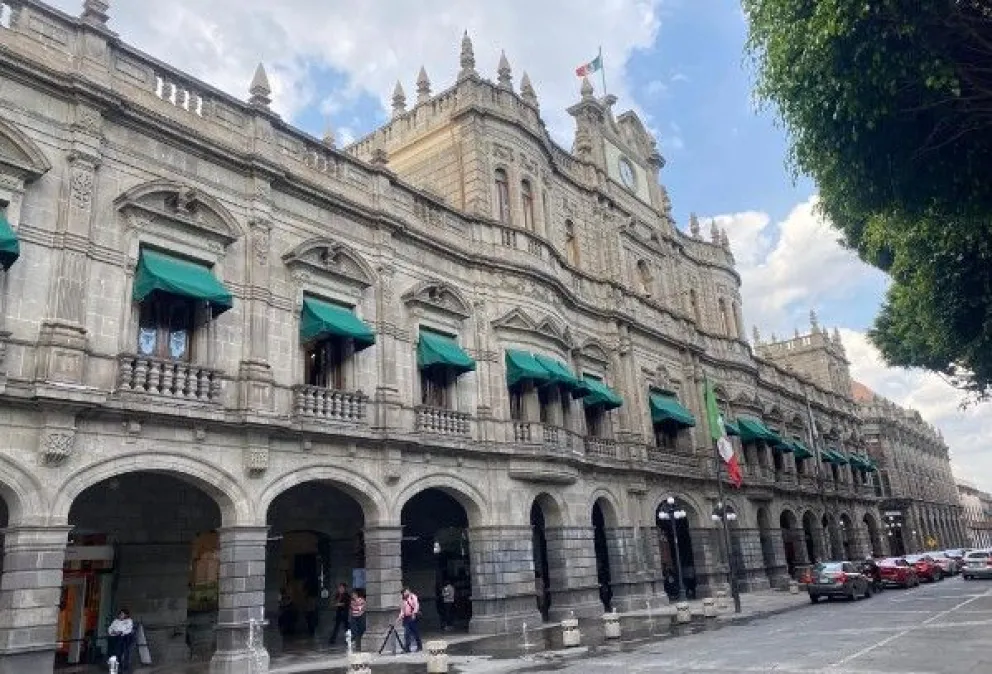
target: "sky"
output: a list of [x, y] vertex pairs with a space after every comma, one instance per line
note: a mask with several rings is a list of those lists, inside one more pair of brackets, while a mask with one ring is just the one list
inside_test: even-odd
[[[283, 117], [319, 138], [329, 127], [342, 146], [385, 121], [395, 83], [400, 80], [409, 101], [415, 99], [417, 71], [423, 64], [437, 92], [454, 82], [462, 33], [472, 36], [479, 73], [493, 79], [502, 49], [512, 66], [515, 86], [525, 71], [532, 79], [548, 129], [559, 143], [569, 148], [573, 129], [565, 108], [578, 100], [580, 83], [573, 70], [602, 50], [607, 90], [620, 99], [614, 110], [635, 109], [658, 139], [667, 164], [662, 173], [679, 227], [685, 228], [690, 213], [698, 214], [707, 232], [711, 218], [727, 230], [742, 279], [746, 325], [757, 325], [765, 339], [808, 330], [810, 309], [816, 309], [821, 324], [840, 329], [854, 377], [898, 404], [914, 408], [944, 433], [957, 474], [992, 492], [992, 455], [983, 444], [992, 436], [992, 403], [961, 410], [962, 397], [935, 374], [886, 367], [865, 336], [884, 294], [887, 279], [836, 243], [840, 235], [815, 212], [816, 187], [808, 178], [793, 176], [787, 166], [788, 138], [771, 111], [757, 109], [751, 94], [753, 75], [744, 51], [747, 25], [738, 0], [417, 0], [279, 0], [172, 0], [168, 3], [111, 0], [110, 25], [124, 40], [236, 97], [245, 98], [255, 65], [264, 61], [274, 92], [273, 107]], [[63, 11], [78, 15], [83, 0], [48, 0]], [[601, 94], [599, 77], [592, 82]]]

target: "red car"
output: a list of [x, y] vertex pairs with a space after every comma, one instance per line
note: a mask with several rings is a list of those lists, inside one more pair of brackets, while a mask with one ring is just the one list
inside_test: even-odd
[[919, 578], [914, 567], [904, 558], [892, 558], [883, 560], [878, 563], [881, 572], [882, 582], [887, 585], [894, 585], [899, 587], [908, 588], [919, 585]]
[[935, 582], [943, 579], [944, 573], [942, 569], [930, 555], [913, 555], [905, 557], [908, 562], [913, 565], [919, 578], [928, 582]]

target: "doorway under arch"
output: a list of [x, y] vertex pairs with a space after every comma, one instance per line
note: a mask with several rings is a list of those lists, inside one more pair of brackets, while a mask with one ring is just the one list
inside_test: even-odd
[[553, 526], [561, 524], [561, 512], [554, 500], [547, 494], [541, 494], [535, 498], [531, 505], [530, 514], [530, 521], [532, 533], [532, 549], [535, 577], [535, 594], [537, 606], [542, 618], [546, 623], [550, 618], [550, 611], [552, 604], [552, 588], [558, 588], [556, 584], [558, 580], [552, 577], [548, 551], [547, 536], [546, 528], [549, 524]]
[[599, 596], [606, 612], [610, 611], [612, 604], [612, 581], [606, 530], [607, 526], [616, 527], [616, 517], [611, 505], [605, 498], [599, 498], [592, 507], [592, 521], [597, 573], [597, 580], [599, 587]]
[[849, 561], [854, 560], [857, 556], [856, 543], [854, 539], [856, 533], [854, 529], [852, 519], [846, 514], [841, 514], [839, 522], [839, 535], [843, 552], [843, 559]]
[[830, 558], [833, 560], [839, 560], [844, 559], [844, 551], [839, 531], [834, 517], [830, 513], [826, 513], [822, 516], [821, 523], [821, 527], [826, 537], [826, 542], [829, 549]]
[[812, 511], [807, 511], [803, 516], [802, 525], [803, 523], [803, 536], [808, 560], [813, 564], [822, 561], [820, 558], [819, 546], [817, 540], [817, 525], [815, 516]]
[[801, 562], [801, 548], [800, 533], [798, 527], [798, 521], [795, 514], [791, 510], [785, 509], [780, 513], [779, 523], [787, 569], [789, 576], [795, 578], [796, 571]]
[[[696, 598], [698, 578], [690, 523], [698, 522], [699, 517], [695, 509], [684, 500], [676, 497], [674, 507], [687, 513], [684, 518], [666, 521], [661, 516], [665, 501], [659, 503], [655, 510], [655, 519], [658, 533], [665, 590], [671, 600], [679, 596], [679, 580], [684, 584], [687, 597]], [[678, 568], [677, 561], [681, 562], [681, 569]], [[672, 536], [673, 522], [675, 535]]]
[[762, 506], [758, 508], [756, 515], [759, 532], [759, 537], [762, 554], [762, 561], [770, 586], [774, 587], [778, 579], [776, 576], [778, 564], [775, 548], [776, 542], [773, 535], [770, 517], [767, 507]]
[[880, 535], [878, 523], [871, 513], [866, 513], [862, 520], [867, 534], [872, 557], [878, 558], [884, 556], [884, 552]]

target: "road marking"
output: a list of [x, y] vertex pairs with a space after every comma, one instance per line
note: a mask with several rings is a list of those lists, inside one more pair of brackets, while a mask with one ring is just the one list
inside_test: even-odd
[[981, 598], [992, 595], [989, 591], [980, 595], [976, 595], [971, 597], [951, 608], [940, 612], [928, 618], [918, 625], [907, 628], [874, 644], [864, 648], [829, 665], [828, 669], [835, 669], [851, 661], [861, 657], [904, 636], [921, 627], [927, 626], [931, 624], [935, 621]]

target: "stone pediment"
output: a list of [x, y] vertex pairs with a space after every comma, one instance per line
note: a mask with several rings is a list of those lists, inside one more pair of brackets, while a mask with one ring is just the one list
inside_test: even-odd
[[617, 125], [620, 135], [624, 142], [647, 161], [658, 154], [656, 141], [647, 130], [637, 114], [633, 111], [626, 111], [617, 117]]
[[471, 306], [459, 289], [439, 280], [430, 280], [418, 284], [401, 296], [403, 301], [407, 306], [418, 305], [423, 306], [464, 319], [471, 315]]
[[587, 359], [604, 365], [608, 365], [610, 361], [608, 353], [604, 346], [597, 339], [588, 339], [582, 346], [580, 350], [583, 357]]
[[228, 246], [242, 236], [243, 231], [233, 216], [217, 199], [194, 187], [165, 180], [156, 180], [130, 189], [115, 200], [116, 209], [130, 219], [133, 226], [140, 228], [147, 224], [162, 223], [188, 230], [194, 234]]
[[15, 126], [0, 119], [0, 173], [14, 175], [26, 182], [32, 182], [51, 169], [51, 164], [35, 142]]
[[283, 255], [282, 259], [287, 268], [300, 267], [316, 273], [332, 276], [364, 289], [374, 284], [375, 276], [374, 271], [361, 255], [345, 244], [325, 237], [319, 237], [305, 241]]
[[492, 322], [493, 329], [515, 330], [519, 331], [532, 332], [536, 330], [537, 324], [525, 311], [519, 308], [514, 308], [508, 313]]
[[537, 327], [537, 331], [541, 334], [560, 343], [567, 348], [571, 348], [573, 344], [572, 336], [568, 328], [549, 316], [548, 316], [539, 321]]

